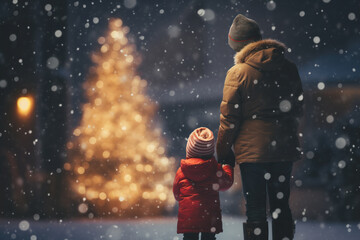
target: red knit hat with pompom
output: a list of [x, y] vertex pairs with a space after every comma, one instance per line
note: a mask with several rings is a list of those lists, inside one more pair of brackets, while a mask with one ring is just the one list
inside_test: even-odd
[[212, 156], [214, 153], [214, 149], [215, 145], [213, 132], [209, 129], [205, 127], [202, 127], [195, 129], [189, 136], [186, 148], [186, 158], [200, 158], [204, 156]]

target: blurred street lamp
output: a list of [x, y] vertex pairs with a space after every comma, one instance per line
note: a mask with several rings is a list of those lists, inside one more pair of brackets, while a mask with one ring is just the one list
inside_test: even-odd
[[20, 116], [26, 117], [30, 115], [32, 111], [33, 107], [33, 101], [32, 97], [19, 97], [17, 101], [17, 110]]

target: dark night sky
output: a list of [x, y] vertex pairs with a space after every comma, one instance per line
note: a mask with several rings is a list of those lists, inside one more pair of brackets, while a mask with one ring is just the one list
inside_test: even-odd
[[[125, 25], [130, 27], [130, 33], [144, 59], [143, 63], [140, 69], [140, 74], [150, 82], [161, 88], [181, 82], [190, 82], [204, 74], [210, 77], [223, 79], [227, 70], [232, 64], [233, 51], [227, 46], [227, 33], [233, 18], [239, 13], [244, 14], [258, 22], [262, 29], [264, 38], [274, 38], [284, 42], [292, 50], [287, 56], [299, 65], [300, 72], [304, 81], [316, 81], [320, 78], [325, 81], [351, 79], [358, 78], [359, 54], [359, 17], [360, 3], [355, 0], [342, 1], [338, 0], [296, 1], [281, 0], [275, 1], [263, 1], [259, 0], [247, 1], [148, 1], [142, 0], [110, 1], [98, 0], [96, 1], [67, 1], [67, 13], [64, 14], [64, 30], [68, 33], [65, 42], [68, 47], [67, 61], [71, 57], [76, 60], [69, 62], [67, 71], [72, 73], [80, 72], [85, 76], [90, 63], [89, 55], [98, 49], [96, 39], [106, 31], [108, 18], [119, 17], [123, 19]], [[63, 1], [49, 1], [52, 6], [51, 12], [45, 9], [46, 2], [39, 1], [31, 2], [9, 0], [2, 3], [0, 20], [0, 24], [8, 24], [14, 22], [12, 29], [7, 28], [0, 40], [0, 50], [8, 48], [27, 40], [19, 31], [28, 23], [22, 19], [36, 18], [36, 14], [51, 16], [41, 19], [51, 22], [54, 16], [48, 13], [57, 11], [57, 4], [66, 5]], [[210, 9], [215, 16], [206, 22], [198, 13], [198, 9]], [[17, 34], [17, 41], [9, 41], [9, 36], [12, 32]], [[197, 53], [201, 56], [198, 61], [191, 60], [193, 53]], [[28, 8], [34, 8], [35, 4], [34, 16], [29, 16]], [[9, 58], [0, 54], [2, 60], [6, 65]], [[316, 45], [313, 37], [320, 37], [320, 42]], [[198, 67], [199, 71], [191, 71], [194, 65]], [[75, 84], [84, 80], [81, 78], [74, 80]], [[98, 19], [98, 23], [94, 23], [94, 18]], [[37, 25], [29, 27], [36, 29]], [[40, 30], [35, 34], [42, 34]], [[15, 72], [17, 66], [13, 65]]]

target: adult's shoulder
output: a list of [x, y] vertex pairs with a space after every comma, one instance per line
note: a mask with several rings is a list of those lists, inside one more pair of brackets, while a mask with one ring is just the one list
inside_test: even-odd
[[245, 63], [239, 63], [235, 64], [229, 69], [227, 73], [234, 74], [244, 74], [248, 71], [252, 69], [252, 67]]
[[238, 63], [233, 66], [228, 70], [226, 78], [226, 82], [230, 83], [239, 83], [243, 81], [245, 79], [252, 75], [251, 72], [253, 72], [255, 70], [247, 64], [245, 63]]

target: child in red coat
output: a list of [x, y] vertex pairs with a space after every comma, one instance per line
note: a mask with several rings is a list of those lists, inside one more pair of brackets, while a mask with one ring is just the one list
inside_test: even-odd
[[210, 129], [202, 127], [193, 131], [189, 137], [186, 148], [186, 159], [181, 160], [181, 165], [176, 174], [173, 186], [173, 191], [175, 198], [179, 203], [177, 233], [184, 233], [184, 240], [189, 240], [198, 239], [201, 232], [201, 240], [209, 240], [216, 239], [214, 235], [223, 231], [222, 226], [221, 213], [219, 195], [219, 191], [224, 191], [231, 187], [233, 183], [233, 167], [229, 165], [219, 165], [214, 157], [214, 135]]

